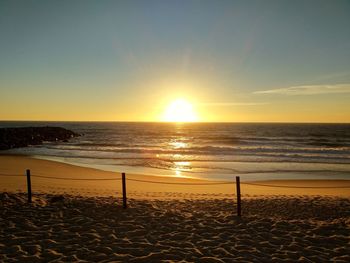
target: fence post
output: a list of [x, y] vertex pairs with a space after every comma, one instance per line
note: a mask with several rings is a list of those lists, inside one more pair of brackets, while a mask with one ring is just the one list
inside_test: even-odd
[[126, 189], [126, 182], [125, 173], [122, 173], [122, 185], [123, 201], [123, 208], [125, 209], [127, 208], [127, 204]]
[[28, 169], [26, 170], [27, 182], [27, 189], [28, 199], [28, 203], [32, 203], [32, 198], [31, 183], [31, 179], [30, 170]]
[[236, 187], [237, 203], [237, 216], [241, 217], [241, 199], [240, 182], [240, 177], [238, 176], [236, 176]]

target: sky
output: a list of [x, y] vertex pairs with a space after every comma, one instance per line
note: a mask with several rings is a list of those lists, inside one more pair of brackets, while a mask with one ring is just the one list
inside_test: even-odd
[[178, 98], [190, 102], [200, 121], [212, 122], [350, 122], [350, 0], [323, 1], [319, 0], [211, 1], [171, 0], [153, 1], [114, 1], [64, 0], [58, 1], [0, 0], [0, 120], [103, 121], [159, 121], [170, 103]]

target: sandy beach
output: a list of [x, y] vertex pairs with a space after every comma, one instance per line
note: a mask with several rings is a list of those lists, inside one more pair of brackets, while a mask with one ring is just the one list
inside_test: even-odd
[[[79, 180], [73, 181], [35, 177], [34, 175], [63, 178], [120, 178], [120, 174], [21, 156], [0, 156], [0, 174], [7, 174], [0, 177], [0, 200], [1, 204], [0, 239], [0, 262], [7, 262], [330, 262], [349, 262], [350, 226], [350, 198], [349, 188], [277, 188], [242, 184], [242, 218], [236, 216], [235, 185], [193, 185], [155, 184], [132, 181], [127, 181], [128, 208], [123, 210], [121, 199], [121, 181], [91, 181]], [[253, 182], [266, 185], [313, 186], [324, 187], [350, 185], [349, 181], [289, 180], [291, 181], [275, 181]], [[127, 178], [168, 183], [206, 183], [207, 181], [182, 178], [170, 178], [127, 174]], [[27, 204], [25, 171], [29, 167], [32, 173], [33, 197], [33, 204]]]
[[3, 194], [0, 199], [1, 209], [0, 261], [5, 262], [331, 262], [349, 262], [350, 222], [350, 199], [325, 197], [275, 197], [243, 200], [243, 218], [236, 217], [233, 203], [231, 199], [191, 200], [129, 200], [129, 208], [124, 210], [115, 198], [101, 197], [81, 197], [65, 196], [63, 201], [51, 202], [52, 195], [37, 194], [33, 205], [28, 205], [24, 194]]

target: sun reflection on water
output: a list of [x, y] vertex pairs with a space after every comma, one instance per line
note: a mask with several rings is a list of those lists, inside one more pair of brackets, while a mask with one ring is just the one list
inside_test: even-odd
[[174, 176], [177, 177], [187, 178], [188, 177], [185, 173], [190, 171], [191, 169], [191, 162], [185, 161], [188, 157], [186, 153], [186, 148], [190, 148], [189, 142], [189, 138], [188, 138], [181, 136], [176, 137], [178, 138], [173, 138], [169, 141], [166, 144], [167, 149], [171, 151], [170, 152], [165, 154], [157, 154], [156, 157], [159, 158], [164, 158], [167, 163], [169, 164], [168, 169], [174, 172]]
[[175, 176], [178, 177], [188, 177], [184, 175], [181, 173], [192, 170], [191, 169], [191, 162], [185, 161], [182, 161], [178, 162], [174, 162], [174, 167], [171, 169], [175, 171]]
[[188, 144], [182, 141], [173, 141], [168, 144], [174, 149], [176, 149], [187, 148], [188, 146]]
[[184, 177], [181, 172], [180, 170], [175, 170], [175, 173], [176, 177]]

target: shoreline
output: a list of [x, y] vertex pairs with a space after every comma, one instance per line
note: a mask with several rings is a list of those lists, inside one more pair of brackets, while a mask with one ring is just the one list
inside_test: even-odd
[[[50, 155], [37, 155], [22, 153], [0, 153], [0, 156], [29, 157], [35, 159], [45, 160], [82, 167], [111, 172], [124, 172], [128, 174], [148, 175], [158, 177], [185, 178], [201, 180], [216, 181], [229, 181], [234, 180], [235, 176], [240, 176], [241, 181], [249, 182], [261, 181], [290, 180], [350, 180], [350, 164], [342, 163], [318, 163], [300, 162], [291, 164], [285, 161], [258, 162], [250, 161], [233, 161], [223, 160], [218, 162], [214, 161], [207, 161], [201, 160], [191, 161], [192, 170], [179, 170], [175, 168], [171, 169], [118, 164], [100, 162], [100, 157], [99, 159], [71, 156], [67, 157]], [[225, 170], [232, 170], [232, 174], [226, 171], [222, 172], [216, 168], [209, 168], [218, 164]], [[290, 167], [285, 170], [286, 165]], [[208, 169], [206, 172], [202, 169]]]
[[[120, 173], [115, 172], [111, 172], [52, 161], [37, 159], [28, 156], [10, 155], [0, 155], [0, 174], [8, 174], [23, 175], [23, 177], [0, 176], [0, 191], [18, 192], [22, 192], [26, 191], [26, 181], [24, 177], [26, 168], [31, 170], [33, 176], [32, 181], [33, 191], [39, 193], [68, 194], [90, 196], [111, 196], [120, 195], [121, 191]], [[127, 174], [127, 187], [128, 197], [134, 198], [157, 199], [169, 199], [188, 198], [192, 199], [211, 198], [234, 198], [236, 189], [234, 184], [212, 185], [190, 185], [194, 183], [207, 183], [212, 181], [178, 177], [171, 177], [153, 176], [141, 174]], [[305, 195], [331, 196], [350, 197], [350, 180], [330, 180], [271, 180], [248, 182], [253, 183], [263, 184], [268, 186], [249, 185], [242, 182], [241, 187], [242, 197], [269, 196], [278, 195], [296, 195], [300, 196]], [[36, 178], [35, 175], [62, 178], [71, 178], [75, 180], [66, 180], [42, 178]], [[293, 188], [271, 187], [279, 185], [290, 187], [322, 187], [320, 188]], [[164, 184], [149, 183], [132, 181], [133, 180], [156, 181]], [[87, 181], [81, 179], [116, 179], [116, 181], [111, 180]], [[347, 188], [321, 188], [324, 187], [338, 187], [336, 186], [349, 187]], [[180, 185], [172, 184], [174, 183], [180, 183]]]

